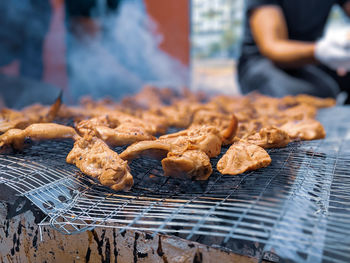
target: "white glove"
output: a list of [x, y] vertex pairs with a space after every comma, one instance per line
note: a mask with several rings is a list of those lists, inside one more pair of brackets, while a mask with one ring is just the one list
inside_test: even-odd
[[315, 58], [322, 63], [334, 70], [343, 69], [341, 70], [350, 71], [350, 28], [344, 28], [342, 29], [330, 31], [330, 33], [320, 40], [316, 42], [315, 54]]

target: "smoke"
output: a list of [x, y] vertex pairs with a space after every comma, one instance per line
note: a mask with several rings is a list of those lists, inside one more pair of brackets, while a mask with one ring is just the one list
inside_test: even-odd
[[142, 0], [131, 0], [122, 2], [119, 11], [108, 15], [100, 20], [103, 29], [103, 33], [97, 37], [86, 40], [84, 46], [71, 36], [71, 42], [69, 43], [68, 64], [71, 94], [74, 99], [78, 99], [81, 95], [90, 95], [95, 98], [99, 98], [107, 96], [113, 97], [117, 99], [123, 96], [137, 91], [143, 84], [153, 82], [171, 85], [182, 85], [186, 84], [187, 78], [187, 68], [178, 61], [158, 48], [162, 40], [162, 36], [154, 34], [156, 31], [156, 25], [147, 14], [144, 6]]

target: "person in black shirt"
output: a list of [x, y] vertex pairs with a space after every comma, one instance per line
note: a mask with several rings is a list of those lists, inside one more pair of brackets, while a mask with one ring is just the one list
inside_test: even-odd
[[245, 94], [256, 90], [262, 94], [279, 97], [287, 95], [306, 94], [322, 97], [332, 97], [336, 98], [340, 91], [348, 91], [350, 87], [350, 74], [346, 73], [350, 70], [350, 29], [339, 30], [328, 36], [323, 36], [326, 23], [333, 4], [338, 4], [342, 6], [346, 14], [350, 15], [350, 1], [346, 0], [253, 0], [246, 0], [246, 21], [241, 53], [238, 65], [238, 77], [242, 93]]

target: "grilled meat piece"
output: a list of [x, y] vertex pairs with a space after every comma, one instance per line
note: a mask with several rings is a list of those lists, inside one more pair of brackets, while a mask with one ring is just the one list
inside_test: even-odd
[[180, 141], [188, 141], [188, 149], [194, 150], [201, 150], [206, 153], [210, 157], [215, 157], [220, 154], [221, 150], [222, 141], [223, 141], [220, 131], [216, 127], [212, 126], [208, 126], [204, 125], [204, 126], [192, 128], [175, 133], [162, 136], [159, 137], [159, 140], [172, 145], [178, 145]]
[[280, 110], [276, 109], [276, 111], [275, 115], [279, 117], [280, 118], [284, 118], [288, 120], [300, 120], [310, 118], [315, 118], [317, 113], [317, 109], [315, 107], [305, 104], [301, 104], [288, 108], [284, 110]]
[[195, 113], [192, 123], [189, 129], [196, 127], [203, 126], [201, 125], [213, 126], [221, 131], [221, 135], [223, 139], [223, 144], [226, 145], [231, 144], [237, 132], [238, 125], [238, 121], [234, 114], [226, 114], [211, 110], [205, 109], [204, 110], [200, 110]]
[[148, 111], [143, 111], [141, 112], [136, 112], [135, 115], [136, 116], [143, 120], [145, 122], [153, 125], [155, 130], [157, 134], [165, 134], [167, 131], [169, 126], [167, 118], [158, 114]]
[[97, 117], [91, 118], [87, 120], [83, 120], [75, 124], [75, 126], [81, 136], [84, 136], [85, 134], [89, 134], [92, 131], [98, 126], [103, 126], [113, 128], [117, 127], [120, 123], [117, 119], [109, 117], [108, 115], [102, 115]]
[[99, 137], [111, 146], [120, 146], [132, 144], [132, 143], [145, 140], [153, 140], [156, 138], [152, 134], [156, 132], [157, 128], [152, 124], [147, 123], [140, 119], [133, 116], [122, 113], [116, 112], [113, 114], [105, 115], [81, 121], [76, 125], [77, 129], [82, 136], [92, 133], [96, 134]]
[[131, 160], [143, 156], [147, 156], [155, 159], [162, 160], [162, 166], [164, 171], [164, 175], [177, 178], [190, 178], [194, 180], [206, 180], [212, 172], [210, 160], [206, 153], [200, 150], [186, 150], [190, 147], [189, 143], [182, 138], [177, 141], [180, 144], [170, 144], [160, 140], [154, 141], [143, 141], [129, 146], [125, 151], [120, 154], [120, 157], [125, 160]]
[[215, 127], [209, 126], [203, 126], [185, 130], [176, 133], [165, 135], [154, 141], [142, 141], [129, 146], [125, 151], [120, 154], [121, 158], [128, 160], [134, 159], [140, 156], [149, 155], [156, 156], [157, 159], [165, 157], [168, 152], [182, 153], [187, 150], [200, 150], [207, 154], [210, 157], [215, 157], [220, 154], [221, 149], [222, 139], [220, 132]]
[[[146, 156], [150, 157], [154, 159], [160, 160], [166, 157], [169, 151], [175, 151], [177, 150], [179, 146], [177, 145], [175, 146], [168, 143], [164, 141], [156, 140], [154, 141], [143, 141], [136, 143], [135, 143], [130, 146], [119, 155], [123, 160], [131, 160], [135, 159], [139, 157]], [[185, 149], [187, 148], [187, 144], [186, 142]]]
[[301, 95], [293, 96], [287, 96], [281, 99], [282, 103], [286, 105], [296, 104], [300, 103], [305, 104], [318, 108], [325, 108], [335, 106], [336, 102], [336, 100], [332, 98], [320, 98], [304, 94], [299, 94]]
[[34, 123], [47, 123], [52, 122], [55, 118], [58, 112], [62, 102], [62, 91], [59, 96], [54, 103], [54, 104], [49, 107], [44, 106], [39, 104], [35, 104], [31, 106], [25, 108], [21, 111], [17, 111], [5, 108], [0, 111], [0, 133], [4, 133], [10, 129], [23, 129]]
[[140, 156], [145, 155], [158, 159], [163, 159], [162, 164], [165, 176], [193, 178], [191, 179], [204, 180], [208, 178], [212, 172], [209, 157], [216, 157], [221, 151], [222, 138], [219, 130], [212, 126], [202, 126], [189, 129], [172, 134], [161, 136], [158, 140], [152, 141], [144, 141], [136, 143], [128, 147], [125, 151], [120, 154], [121, 159], [131, 160]]
[[281, 126], [280, 129], [288, 133], [289, 137], [293, 139], [308, 140], [313, 140], [325, 138], [326, 134], [324, 129], [322, 125], [319, 121], [312, 119], [303, 119], [305, 120], [295, 121], [290, 121]]
[[248, 136], [245, 140], [250, 143], [253, 144], [257, 145], [265, 149], [270, 148], [279, 148], [286, 147], [289, 143], [291, 141], [289, 136], [288, 133], [276, 127], [271, 127], [267, 128], [263, 128], [258, 132], [252, 135]]
[[126, 161], [122, 160], [117, 153], [111, 150], [101, 139], [87, 135], [82, 138], [77, 139], [72, 150], [68, 155], [66, 159], [67, 163], [75, 164], [83, 173], [96, 178], [100, 181], [102, 185], [108, 186], [116, 191], [123, 190], [127, 191], [133, 186], [133, 179]]
[[17, 129], [11, 129], [6, 132], [0, 136], [0, 147], [9, 146], [17, 150], [22, 150], [25, 138], [30, 138], [33, 140], [39, 140], [62, 139], [66, 139], [68, 138], [77, 140], [78, 136], [74, 129], [70, 127], [53, 123], [38, 123], [36, 124], [32, 124], [23, 130]]
[[181, 101], [178, 101], [170, 106], [166, 106], [155, 109], [153, 109], [153, 112], [162, 116], [166, 118], [169, 126], [181, 128], [186, 128], [190, 126], [192, 122], [195, 113], [200, 110], [209, 109], [209, 111], [212, 107], [211, 105], [207, 105], [196, 102], [185, 100]]
[[181, 90], [167, 87], [162, 88], [158, 88], [154, 86], [150, 85], [146, 85], [140, 92], [136, 94], [131, 97], [127, 97], [122, 100], [121, 104], [124, 108], [133, 109], [138, 109], [145, 110], [157, 108], [173, 104], [178, 101], [185, 101], [198, 102], [206, 100], [206, 96], [202, 93], [194, 93], [186, 88], [182, 88]]
[[250, 170], [254, 170], [268, 166], [271, 162], [271, 158], [265, 150], [259, 146], [241, 140], [233, 144], [217, 163], [217, 168], [222, 174], [226, 174], [235, 175], [243, 173]]
[[118, 146], [129, 145], [136, 142], [148, 140], [153, 140], [157, 139], [154, 136], [150, 135], [145, 131], [141, 128], [131, 126], [123, 124], [112, 130], [110, 127], [100, 126], [95, 127], [95, 129], [97, 136], [107, 143], [109, 146], [113, 147]]
[[177, 178], [185, 178], [195, 180], [207, 180], [212, 173], [212, 169], [209, 158], [203, 151], [197, 150], [189, 150], [182, 153], [169, 152], [166, 158], [162, 160], [162, 165], [164, 172], [164, 176], [167, 176]]

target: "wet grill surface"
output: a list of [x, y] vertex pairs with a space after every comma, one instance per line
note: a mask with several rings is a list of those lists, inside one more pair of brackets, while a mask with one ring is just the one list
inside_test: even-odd
[[[114, 192], [82, 174], [73, 166], [65, 163], [65, 158], [74, 144], [69, 141], [53, 141], [36, 144], [20, 153], [0, 155], [0, 182], [11, 187], [28, 198], [48, 215], [48, 219], [41, 223], [50, 225], [65, 234], [74, 234], [97, 226], [118, 228], [122, 231], [126, 229], [148, 230], [154, 233], [164, 233], [178, 236], [213, 246], [224, 247], [245, 255], [264, 257], [264, 252], [272, 251], [281, 258], [299, 262], [350, 262], [350, 118], [350, 108], [341, 107], [320, 111], [319, 118], [327, 130], [327, 139], [317, 141], [292, 143], [286, 148], [268, 150], [273, 162], [269, 167], [237, 176], [221, 175], [215, 168], [219, 157], [212, 159], [213, 173], [207, 181], [202, 182], [162, 177], [162, 168], [160, 162], [144, 158], [133, 161], [129, 166], [136, 182], [130, 192]], [[121, 152], [123, 147], [114, 150]], [[223, 147], [222, 154], [228, 149]]]

